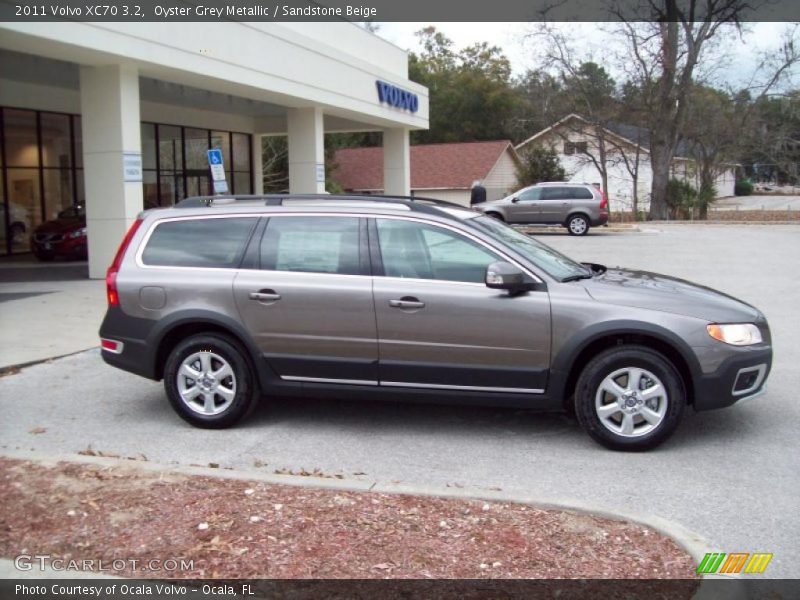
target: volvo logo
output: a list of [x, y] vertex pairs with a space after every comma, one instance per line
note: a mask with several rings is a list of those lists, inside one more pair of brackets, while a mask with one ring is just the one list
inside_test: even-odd
[[377, 79], [376, 83], [379, 101], [401, 109], [408, 110], [413, 113], [417, 112], [419, 105], [418, 96], [410, 91], [404, 90], [398, 87]]

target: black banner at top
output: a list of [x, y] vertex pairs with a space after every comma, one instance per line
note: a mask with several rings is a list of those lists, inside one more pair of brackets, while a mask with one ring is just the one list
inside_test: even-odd
[[800, 2], [795, 0], [654, 0], [647, 2], [636, 0], [311, 0], [0, 0], [0, 21], [15, 22], [51, 22], [55, 21], [122, 22], [304, 21], [447, 22], [497, 22], [572, 21], [576, 22], [685, 20], [694, 21], [734, 20], [756, 22], [800, 21]]

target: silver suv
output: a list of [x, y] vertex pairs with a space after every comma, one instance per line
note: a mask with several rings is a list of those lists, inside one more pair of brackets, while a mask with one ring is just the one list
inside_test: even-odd
[[472, 207], [490, 216], [512, 224], [552, 224], [565, 226], [571, 235], [584, 236], [592, 226], [598, 226], [606, 224], [609, 218], [607, 198], [603, 192], [590, 183], [543, 182], [522, 189], [507, 197], [494, 201], [478, 204]]
[[762, 393], [772, 360], [770, 332], [763, 314], [753, 307], [716, 291], [657, 274], [577, 263], [545, 245], [488, 216], [453, 205], [408, 198], [340, 196], [251, 196], [232, 198], [190, 198], [173, 208], [144, 211], [130, 228], [107, 275], [108, 310], [100, 331], [102, 355], [107, 364], [156, 380], [163, 380], [170, 403], [181, 417], [195, 426], [217, 428], [233, 425], [264, 396], [311, 396], [470, 403], [570, 411], [594, 439], [613, 449], [642, 450], [663, 442], [676, 428], [687, 405], [703, 410], [727, 406]]

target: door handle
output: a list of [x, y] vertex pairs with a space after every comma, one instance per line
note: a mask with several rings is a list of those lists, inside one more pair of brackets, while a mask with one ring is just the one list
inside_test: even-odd
[[253, 292], [249, 293], [249, 299], [261, 302], [273, 302], [277, 301], [281, 299], [281, 295], [277, 293], [271, 289], [262, 289], [257, 292]]
[[425, 303], [414, 297], [406, 296], [398, 300], [389, 300], [389, 306], [394, 308], [409, 309], [420, 309], [425, 307]]

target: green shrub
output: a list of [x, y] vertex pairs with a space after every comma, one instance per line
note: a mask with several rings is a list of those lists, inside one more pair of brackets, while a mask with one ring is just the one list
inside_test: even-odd
[[667, 204], [669, 208], [671, 218], [685, 219], [689, 217], [695, 205], [697, 198], [697, 192], [688, 182], [672, 178], [668, 183], [667, 190]]
[[734, 192], [736, 196], [747, 196], [752, 194], [754, 188], [752, 182], [748, 179], [739, 179], [735, 184]]

